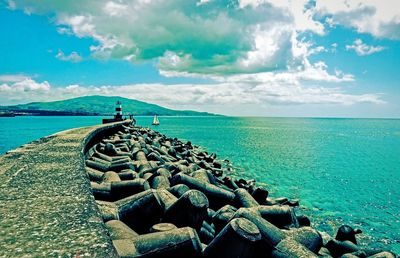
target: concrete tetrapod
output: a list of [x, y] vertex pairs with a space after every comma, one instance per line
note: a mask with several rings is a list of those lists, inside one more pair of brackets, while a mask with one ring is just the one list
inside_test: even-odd
[[300, 228], [294, 228], [285, 232], [288, 238], [291, 238], [308, 248], [311, 251], [317, 254], [322, 246], [323, 245], [322, 238], [318, 231], [310, 227], [302, 227]]
[[278, 243], [282, 241], [285, 237], [284, 233], [278, 228], [274, 225], [261, 217], [259, 213], [257, 213], [254, 209], [248, 208], [241, 208], [234, 213], [234, 218], [245, 218], [255, 224], [259, 230], [262, 237], [262, 245], [260, 245], [262, 251], [268, 253], [272, 251]]
[[137, 233], [130, 228], [124, 223], [118, 220], [110, 220], [105, 223], [107, 229], [112, 240], [123, 239], [134, 239], [139, 236]]
[[318, 256], [296, 241], [290, 238], [286, 238], [280, 242], [279, 243], [272, 252], [270, 257], [275, 258], [318, 258]]
[[237, 218], [230, 221], [221, 231], [211, 242], [204, 250], [204, 256], [208, 258], [230, 258], [234, 257], [241, 258], [249, 258], [253, 257], [257, 250], [257, 243], [261, 238], [260, 232], [255, 224], [246, 219], [242, 218]]
[[99, 184], [95, 182], [91, 182], [91, 185], [93, 194], [97, 200], [111, 201], [115, 201], [141, 192], [150, 189], [148, 182], [143, 179], [139, 178], [137, 179], [121, 181], [104, 182]]
[[156, 191], [150, 189], [115, 202], [114, 202], [118, 208], [119, 219], [129, 226], [135, 231], [139, 233], [139, 234], [148, 232], [151, 226], [155, 224], [159, 221], [162, 216], [163, 212], [163, 208], [158, 200]]
[[277, 205], [269, 206], [261, 205], [256, 207], [261, 216], [276, 226], [280, 228], [284, 228], [288, 226], [293, 226], [297, 227], [298, 226], [298, 222], [293, 208], [289, 206], [285, 205], [279, 206], [281, 205]]
[[167, 209], [163, 217], [163, 221], [172, 223], [178, 227], [189, 226], [199, 231], [202, 226], [202, 224], [208, 215], [207, 208], [208, 210], [208, 200], [206, 196], [202, 192], [195, 190], [190, 190], [184, 194], [173, 204]]
[[202, 181], [187, 175], [181, 172], [175, 175], [171, 180], [173, 185], [180, 184], [185, 184], [190, 188], [198, 190], [204, 193], [207, 197], [209, 201], [212, 208], [219, 208], [223, 206], [232, 202], [235, 198], [235, 194], [222, 188], [209, 183], [205, 183]]
[[194, 171], [192, 174], [193, 177], [205, 183], [210, 183], [209, 177], [206, 170], [204, 169], [201, 169]]
[[215, 230], [217, 233], [220, 232], [233, 217], [236, 214], [234, 213], [238, 210], [236, 208], [230, 205], [226, 205], [216, 211], [212, 218], [212, 221], [215, 226]]
[[[294, 249], [289, 253], [295, 257], [301, 257], [303, 253], [311, 253], [311, 250], [317, 254], [322, 245], [322, 239], [318, 232], [310, 228], [293, 229], [288, 231], [285, 233], [277, 227], [262, 217], [255, 208], [240, 208], [235, 214], [234, 218], [242, 217], [252, 221], [258, 228], [262, 236], [263, 244], [259, 246], [261, 251], [267, 253], [272, 253], [280, 246], [282, 252], [275, 252], [274, 255], [284, 255], [280, 253], [288, 253], [284, 249], [291, 245]], [[284, 243], [286, 244], [279, 244], [284, 240], [289, 240]], [[298, 254], [296, 250], [298, 250]]]
[[134, 239], [129, 239], [113, 240], [114, 247], [116, 248], [118, 255], [122, 258], [138, 258], [142, 257], [151, 258], [168, 258], [189, 257], [191, 258], [200, 257], [202, 249], [201, 243], [195, 230], [188, 227], [153, 233], [141, 235]]
[[151, 182], [151, 185], [153, 189], [162, 189], [160, 188], [166, 189], [170, 187], [170, 183], [167, 177], [165, 176], [158, 175], [153, 178]]
[[119, 181], [121, 182], [112, 182], [111, 185], [111, 193], [114, 200], [118, 200], [144, 191], [150, 189], [150, 187], [148, 181], [141, 178], [136, 178], [138, 179]]
[[161, 205], [163, 209], [163, 213], [164, 213], [179, 199], [176, 197], [166, 189], [157, 189], [156, 192], [158, 200]]
[[186, 192], [190, 190], [190, 189], [187, 185], [183, 184], [178, 184], [173, 186], [169, 188], [168, 187], [168, 191], [172, 193], [174, 195], [179, 198], [180, 197]]
[[335, 239], [331, 239], [326, 245], [326, 247], [329, 251], [332, 256], [335, 257], [339, 257], [343, 255], [343, 254], [355, 252], [359, 251], [360, 249], [359, 247], [350, 241], [346, 240], [347, 241], [339, 241]]
[[252, 197], [248, 191], [242, 188], [240, 188], [234, 191], [235, 197], [235, 203], [239, 208], [242, 207], [248, 208], [255, 207], [259, 206], [259, 203]]
[[154, 225], [153, 225], [150, 230], [150, 233], [161, 232], [167, 231], [171, 230], [176, 229], [178, 228], [173, 224], [169, 223], [159, 223]]

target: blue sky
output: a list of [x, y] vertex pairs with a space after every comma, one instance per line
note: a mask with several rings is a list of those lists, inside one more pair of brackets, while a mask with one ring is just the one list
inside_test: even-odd
[[358, 0], [336, 1], [283, 1], [264, 0], [212, 1], [165, 0], [149, 1], [102, 1], [21, 1], [0, 1], [0, 99], [1, 105], [64, 99], [85, 95], [119, 95], [158, 104], [177, 109], [190, 109], [234, 115], [277, 116], [361, 117], [400, 117], [400, 112], [400, 5], [391, 1]]

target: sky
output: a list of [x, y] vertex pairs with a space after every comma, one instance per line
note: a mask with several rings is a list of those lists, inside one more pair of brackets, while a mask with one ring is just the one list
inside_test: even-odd
[[363, 117], [400, 118], [400, 0], [311, 0], [84, 0], [76, 1], [54, 0], [0, 0], [0, 105], [59, 100], [88, 95], [122, 96], [181, 110], [186, 109], [238, 116]]

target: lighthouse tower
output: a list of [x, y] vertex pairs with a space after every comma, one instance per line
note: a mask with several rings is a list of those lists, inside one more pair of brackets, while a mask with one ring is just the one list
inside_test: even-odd
[[114, 117], [116, 121], [120, 121], [123, 120], [122, 115], [122, 103], [119, 101], [117, 101], [116, 106], [116, 110], [115, 108], [116, 113]]
[[102, 119], [103, 124], [108, 123], [119, 122], [124, 120], [122, 114], [122, 104], [119, 100], [118, 102], [117, 100], [115, 110], [115, 114], [113, 118], [106, 118]]

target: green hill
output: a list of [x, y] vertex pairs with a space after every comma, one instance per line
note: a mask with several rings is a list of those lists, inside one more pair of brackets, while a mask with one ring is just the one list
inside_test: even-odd
[[4, 106], [0, 107], [0, 110], [21, 113], [41, 115], [101, 115], [109, 115], [115, 113], [115, 105], [117, 101], [122, 101], [122, 106], [123, 114], [144, 115], [153, 115], [155, 114], [163, 116], [204, 116], [215, 115], [210, 113], [185, 110], [182, 111], [169, 109], [153, 104], [126, 98], [114, 96], [110, 97], [104, 96], [85, 96], [76, 98], [59, 101], [47, 102], [34, 102], [26, 104], [22, 104], [11, 106]]

